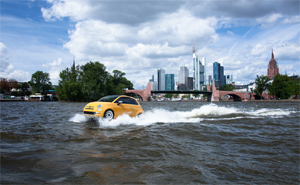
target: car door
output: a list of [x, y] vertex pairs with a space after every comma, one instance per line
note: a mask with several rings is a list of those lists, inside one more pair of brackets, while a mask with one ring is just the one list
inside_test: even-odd
[[131, 113], [131, 117], [133, 117], [137, 116], [137, 111], [140, 110], [140, 107], [135, 99], [131, 98], [127, 98], [130, 100], [128, 100], [130, 104]]
[[[121, 97], [115, 101], [114, 110], [114, 111], [116, 115], [116, 117], [117, 117], [123, 114], [128, 114], [126, 115], [132, 116], [132, 109], [129, 102], [128, 98], [124, 97]], [[121, 102], [123, 103], [118, 103]]]

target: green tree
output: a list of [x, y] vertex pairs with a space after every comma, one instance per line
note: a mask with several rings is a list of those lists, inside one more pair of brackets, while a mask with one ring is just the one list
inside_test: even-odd
[[173, 94], [167, 93], [167, 95], [166, 93], [164, 97], [167, 98], [172, 98], [173, 96]]
[[292, 82], [287, 88], [287, 89], [290, 93], [291, 95], [295, 95], [295, 98], [299, 98], [298, 97], [300, 93], [300, 78], [298, 78], [293, 81]]
[[218, 89], [218, 90], [223, 91], [232, 91], [236, 88], [231, 84], [223, 84], [225, 85], [221, 85]]
[[272, 83], [269, 87], [268, 89], [270, 94], [274, 95], [281, 99], [286, 99], [290, 98], [293, 92], [292, 87], [293, 82], [291, 77], [284, 75], [277, 74], [274, 78], [273, 82]]
[[256, 89], [254, 91], [256, 94], [261, 96], [262, 98], [262, 93], [266, 90], [268, 89], [269, 84], [269, 80], [270, 80], [268, 76], [263, 76], [265, 75], [259, 76], [257, 74], [257, 79], [255, 81], [256, 85]]
[[29, 84], [26, 82], [19, 84], [19, 87], [18, 88], [22, 90], [22, 91], [25, 95], [29, 95], [29, 90], [28, 92]]
[[79, 66], [76, 67], [68, 68], [67, 69], [60, 72], [60, 78], [58, 86], [56, 89], [56, 92], [57, 90], [59, 100], [81, 101], [85, 101], [84, 100], [82, 93], [82, 82], [80, 74]]
[[50, 81], [49, 73], [41, 71], [36, 71], [33, 75], [32, 73], [31, 81], [27, 82], [32, 86], [32, 89], [36, 92], [42, 92], [44, 95], [46, 90], [50, 90], [52, 85]]
[[96, 100], [106, 95], [107, 95], [106, 90], [106, 86], [107, 78], [109, 77], [109, 73], [106, 71], [106, 67], [102, 64], [97, 61], [95, 62], [90, 62], [80, 67], [81, 71], [82, 81], [82, 91], [84, 96], [86, 100], [90, 101], [92, 100]]
[[113, 75], [109, 75], [108, 78], [106, 85], [106, 90], [107, 94], [125, 94], [125, 89], [133, 89], [133, 84], [123, 76], [127, 75], [123, 72], [118, 70], [114, 70], [113, 73]]
[[124, 88], [133, 89], [133, 84], [128, 80], [124, 77], [126, 73], [116, 70], [113, 71], [113, 75], [111, 75], [106, 71], [106, 67], [102, 64], [98, 62], [89, 62], [82, 66], [78, 66], [66, 69], [61, 72], [60, 75], [59, 85], [56, 90], [58, 91], [59, 100], [84, 101], [93, 101], [98, 99], [104, 96], [114, 94], [125, 94]]
[[[200, 97], [200, 94], [194, 94], [192, 95], [196, 98]], [[199, 90], [195, 90], [193, 91], [197, 91]]]

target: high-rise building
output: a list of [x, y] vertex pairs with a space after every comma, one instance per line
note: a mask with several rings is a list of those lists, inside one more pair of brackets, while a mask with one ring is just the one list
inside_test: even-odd
[[214, 81], [219, 80], [219, 71], [220, 63], [216, 62], [214, 62], [213, 65], [213, 79], [216, 80]]
[[158, 89], [158, 83], [153, 81], [151, 81], [151, 91], [157, 91]]
[[220, 65], [219, 72], [219, 78], [221, 82], [221, 85], [224, 85], [226, 81], [224, 78], [225, 78], [224, 75], [224, 67]]
[[216, 87], [218, 87], [224, 84], [225, 84], [226, 80], [225, 81], [224, 71], [224, 67], [219, 64], [221, 63], [215, 62], [213, 64], [213, 77], [215, 84]]
[[196, 50], [194, 45], [193, 50], [193, 89], [196, 90], [202, 90], [202, 86], [207, 84], [205, 80], [206, 78], [206, 73], [205, 64], [206, 66], [205, 58], [199, 58], [197, 54], [196, 56]]
[[158, 69], [157, 72], [157, 78], [158, 82], [157, 80], [158, 84], [158, 90], [165, 90], [165, 70], [163, 69]]
[[209, 75], [208, 78], [208, 84], [211, 85], [213, 84], [213, 80], [212, 75]]
[[273, 50], [272, 48], [272, 51], [271, 60], [269, 61], [267, 75], [270, 79], [273, 79], [278, 73], [279, 75], [279, 68], [276, 61], [274, 57]]
[[183, 66], [181, 66], [179, 71], [178, 74], [178, 83], [185, 83], [186, 76], [187, 78], [189, 75], [189, 71], [187, 67]]
[[166, 74], [165, 77], [165, 90], [174, 90], [175, 84], [174, 74]]
[[193, 90], [193, 77], [186, 77], [185, 82], [186, 86], [186, 90]]

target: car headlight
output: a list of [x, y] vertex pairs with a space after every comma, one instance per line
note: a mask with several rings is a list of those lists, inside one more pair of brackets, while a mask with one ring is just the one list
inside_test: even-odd
[[102, 106], [100, 103], [97, 107], [97, 108], [101, 108]]

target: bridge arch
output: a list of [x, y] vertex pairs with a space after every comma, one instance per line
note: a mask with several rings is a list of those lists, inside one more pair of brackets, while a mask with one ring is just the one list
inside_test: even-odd
[[230, 93], [227, 94], [223, 94], [220, 98], [224, 96], [228, 95], [232, 97], [234, 101], [242, 101], [243, 99], [244, 98], [236, 94]]
[[140, 94], [132, 92], [128, 93], [125, 94], [128, 96], [134, 97], [134, 95], [137, 95], [140, 99], [140, 100], [144, 101], [142, 96]]
[[136, 94], [140, 96], [143, 102], [144, 101], [151, 101], [151, 83], [149, 82], [146, 88], [147, 89], [139, 90], [126, 90], [126, 94]]

